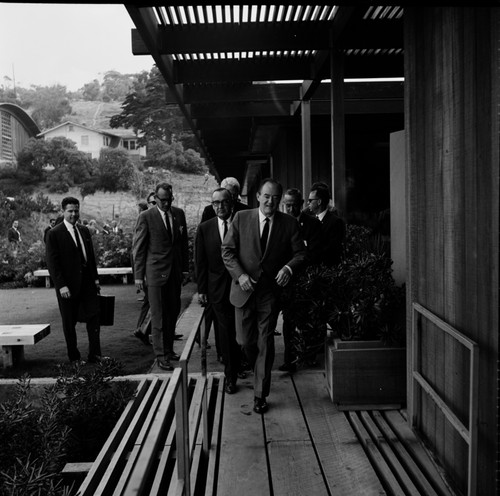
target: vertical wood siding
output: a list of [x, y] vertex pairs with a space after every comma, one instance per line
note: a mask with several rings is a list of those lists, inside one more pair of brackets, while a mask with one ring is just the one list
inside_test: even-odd
[[[498, 246], [499, 220], [498, 51], [500, 44], [498, 29], [499, 9], [450, 7], [438, 8], [405, 8], [405, 102], [409, 200], [409, 303], [418, 302], [480, 345], [478, 483], [477, 494], [495, 494], [498, 420], [497, 413], [498, 373]], [[423, 374], [463, 422], [468, 422], [468, 358], [462, 347], [440, 333], [432, 324], [423, 322], [421, 360]], [[423, 394], [421, 411], [417, 412], [419, 427], [460, 490], [467, 492], [467, 446], [430, 401]]]

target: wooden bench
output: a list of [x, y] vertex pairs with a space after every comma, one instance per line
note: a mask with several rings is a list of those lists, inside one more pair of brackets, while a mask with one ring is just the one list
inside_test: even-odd
[[34, 324], [32, 325], [0, 325], [0, 343], [2, 350], [3, 367], [5, 368], [14, 366], [24, 360], [24, 345], [34, 345], [46, 336], [50, 334], [50, 324]]
[[[135, 397], [129, 403], [96, 459], [89, 468], [83, 464], [81, 468], [89, 471], [78, 490], [79, 496], [180, 495], [202, 494], [209, 496], [215, 494], [216, 455], [219, 449], [219, 433], [222, 415], [222, 407], [224, 392], [224, 374], [211, 374], [207, 378], [205, 357], [202, 352], [202, 374], [188, 375], [188, 363], [199, 331], [203, 343], [205, 326], [202, 313], [201, 317], [197, 318], [180, 358], [179, 365], [172, 373], [151, 374], [139, 383]], [[69, 464], [65, 470], [66, 474], [79, 468]]]
[[[132, 267], [113, 267], [109, 268], [98, 268], [98, 275], [122, 275], [123, 284], [127, 284], [128, 280], [128, 275], [132, 273]], [[46, 288], [50, 288], [51, 286], [49, 271], [46, 269], [38, 269], [33, 272], [34, 277], [45, 277]]]

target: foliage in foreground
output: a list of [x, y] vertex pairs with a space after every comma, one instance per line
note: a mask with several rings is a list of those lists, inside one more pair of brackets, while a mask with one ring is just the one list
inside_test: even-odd
[[0, 404], [0, 496], [25, 496], [29, 495], [64, 496], [71, 494], [72, 489], [64, 486], [61, 476], [61, 471], [65, 464], [71, 461], [91, 461], [95, 459], [102, 445], [116, 423], [127, 403], [134, 395], [134, 386], [127, 382], [111, 382], [114, 376], [121, 373], [122, 366], [110, 358], [85, 373], [80, 366], [59, 366], [59, 375], [54, 385], [45, 387], [38, 401], [30, 392], [30, 379], [26, 375], [19, 379], [13, 398]]

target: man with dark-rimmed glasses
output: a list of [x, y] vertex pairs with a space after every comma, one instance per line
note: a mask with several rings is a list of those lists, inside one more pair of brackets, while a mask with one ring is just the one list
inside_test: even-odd
[[183, 280], [187, 278], [189, 268], [188, 259], [188, 243], [186, 217], [183, 209], [171, 206], [174, 199], [171, 184], [161, 183], [156, 186], [154, 200], [157, 204], [140, 214], [136, 224], [133, 245], [133, 251], [135, 282], [138, 289], [142, 290], [147, 280], [151, 316], [152, 340], [153, 350], [159, 367], [164, 370], [174, 370], [171, 362], [180, 359], [173, 349], [176, 322], [180, 311], [181, 301], [181, 291]]

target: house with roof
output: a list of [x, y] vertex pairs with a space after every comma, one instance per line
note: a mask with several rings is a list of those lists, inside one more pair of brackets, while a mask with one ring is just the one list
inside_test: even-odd
[[16, 156], [22, 149], [30, 138], [37, 136], [41, 132], [37, 125], [29, 115], [20, 106], [10, 103], [0, 103], [0, 167], [9, 165], [16, 161]]
[[137, 145], [138, 136], [130, 130], [122, 129], [117, 129], [112, 131], [93, 129], [87, 126], [70, 121], [67, 121], [47, 130], [39, 133], [36, 137], [47, 139], [51, 139], [57, 137], [64, 137], [71, 140], [76, 143], [78, 150], [88, 154], [92, 158], [98, 158], [102, 147], [121, 148], [126, 150], [134, 157], [146, 157], [146, 147]]

